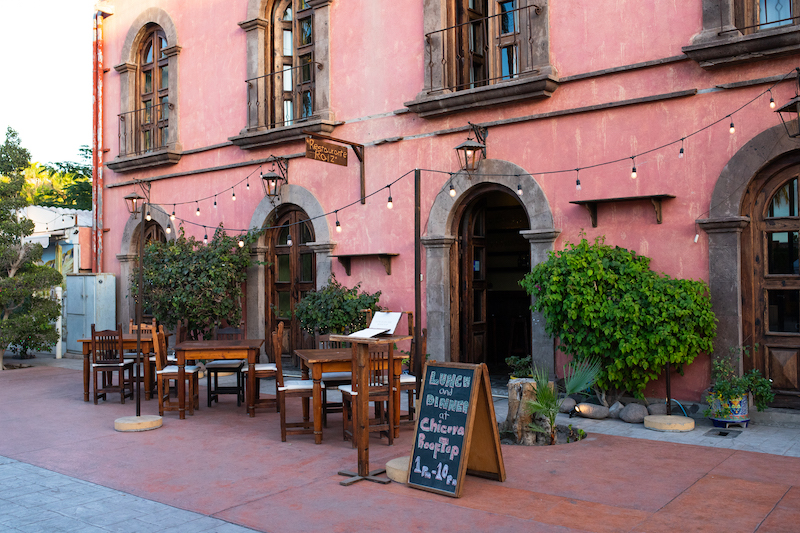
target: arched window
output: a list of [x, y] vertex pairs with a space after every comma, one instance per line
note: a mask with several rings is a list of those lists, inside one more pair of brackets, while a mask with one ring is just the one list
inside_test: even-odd
[[138, 83], [139, 111], [138, 115], [139, 143], [138, 152], [148, 152], [160, 149], [167, 145], [168, 137], [169, 115], [168, 111], [169, 99], [169, 61], [165, 51], [167, 47], [166, 36], [160, 27], [152, 25], [142, 42], [140, 48], [138, 65], [139, 69]]

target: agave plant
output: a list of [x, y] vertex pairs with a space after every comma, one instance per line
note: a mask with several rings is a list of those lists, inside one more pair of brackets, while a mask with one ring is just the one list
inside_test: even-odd
[[[550, 444], [556, 444], [556, 418], [564, 398], [560, 398], [557, 389], [549, 385], [549, 374], [548, 369], [534, 366], [533, 377], [536, 388], [536, 399], [528, 402], [528, 408], [530, 412], [541, 415], [549, 422]], [[573, 361], [568, 365], [564, 367], [564, 375], [565, 397], [589, 389], [594, 383], [601, 369], [599, 359], [593, 358], [581, 362]], [[533, 422], [528, 427], [533, 431], [545, 433], [549, 429], [538, 425]]]

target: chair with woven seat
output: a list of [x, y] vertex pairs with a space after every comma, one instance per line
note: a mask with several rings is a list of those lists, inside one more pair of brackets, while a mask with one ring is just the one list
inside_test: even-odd
[[[170, 400], [170, 382], [179, 380], [179, 367], [175, 365], [168, 365], [166, 337], [163, 326], [152, 333], [155, 356], [157, 387], [157, 394], [159, 406], [159, 415], [163, 416], [164, 411], [179, 411], [179, 404], [177, 397], [174, 402]], [[186, 365], [184, 369], [187, 382], [187, 392], [189, 401], [185, 402], [190, 415], [194, 415], [194, 409], [199, 409], [199, 366]]]
[[[133, 370], [134, 360], [125, 358], [123, 347], [122, 327], [118, 325], [116, 330], [108, 330], [96, 331], [95, 324], [91, 324], [91, 351], [94, 386], [94, 403], [98, 405], [98, 399], [107, 400], [107, 393], [114, 392], [119, 392], [121, 396], [121, 403], [125, 404], [125, 397], [133, 398]], [[114, 382], [114, 373], [118, 373], [118, 380], [116, 386]]]
[[393, 445], [394, 431], [394, 393], [395, 389], [393, 385], [394, 351], [392, 344], [369, 345], [368, 378], [368, 383], [358, 383], [356, 369], [355, 352], [353, 359], [353, 379], [351, 384], [340, 386], [339, 389], [342, 394], [343, 408], [343, 440], [351, 440], [356, 447], [354, 426], [357, 419], [357, 398], [359, 394], [366, 393], [369, 397], [369, 402], [375, 404], [375, 417], [369, 420], [369, 432], [376, 432], [387, 435], [389, 445]]
[[[323, 372], [321, 378], [326, 387], [322, 389], [322, 406], [323, 426], [327, 428], [327, 415], [331, 412], [342, 412], [343, 407], [341, 402], [329, 402], [327, 399], [327, 389], [336, 389], [340, 386], [350, 384], [352, 380], [352, 372]], [[315, 341], [316, 348], [321, 349], [336, 349], [349, 348], [349, 343], [338, 341], [330, 341], [330, 335], [318, 335]]]
[[[229, 360], [216, 360], [206, 363], [207, 387], [207, 397], [208, 407], [212, 407], [212, 401], [219, 401], [219, 395], [224, 394], [235, 394], [237, 397], [237, 406], [240, 406], [244, 400], [243, 367], [247, 364], [247, 360], [235, 359]], [[242, 331], [237, 328], [217, 328], [214, 333], [214, 340], [242, 340], [243, 336]], [[236, 386], [220, 386], [218, 382], [219, 373], [235, 373], [236, 379]]]
[[[404, 416], [401, 413], [401, 419], [409, 421], [413, 421], [415, 416], [416, 408], [415, 397], [418, 384], [419, 378], [409, 373], [403, 373], [400, 377], [400, 391], [407, 391], [408, 409], [408, 414]], [[421, 347], [421, 353], [425, 358], [427, 346], [427, 329], [422, 327], [422, 333], [420, 337]], [[414, 342], [412, 339], [410, 351], [410, 359], [414, 357]], [[410, 334], [413, 335], [413, 326], [410, 326]]]
[[[314, 434], [314, 426], [309, 414], [309, 408], [310, 400], [313, 396], [313, 381], [309, 379], [305, 380], [294, 380], [284, 381], [282, 369], [281, 357], [276, 355], [275, 359], [277, 367], [277, 392], [279, 405], [281, 428], [281, 440], [285, 443], [287, 434]], [[286, 422], [286, 398], [301, 398], [303, 402], [303, 422]], [[280, 322], [276, 331], [272, 333], [272, 346], [273, 354], [278, 354], [282, 353], [283, 322]], [[321, 383], [324, 391], [325, 384]]]

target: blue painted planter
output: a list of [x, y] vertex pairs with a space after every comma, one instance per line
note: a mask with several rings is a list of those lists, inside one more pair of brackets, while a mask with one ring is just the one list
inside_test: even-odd
[[[715, 427], [726, 427], [730, 424], [743, 424], [746, 428], [749, 421], [748, 395], [726, 401], [731, 413], [727, 418], [719, 418], [709, 417]], [[715, 398], [711, 406], [711, 412], [721, 410], [721, 403], [719, 399]]]

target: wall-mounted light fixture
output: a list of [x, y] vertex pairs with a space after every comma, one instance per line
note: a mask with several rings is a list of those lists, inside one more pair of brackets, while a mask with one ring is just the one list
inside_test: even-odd
[[279, 198], [281, 185], [288, 183], [288, 160], [281, 157], [271, 156], [273, 165], [269, 172], [261, 174], [262, 184], [264, 190], [265, 196], [271, 199]]
[[[485, 141], [488, 131], [486, 128], [468, 122], [472, 130], [472, 135], [469, 136], [467, 140], [455, 148], [458, 156], [461, 169], [465, 170], [469, 172], [477, 170], [480, 160], [486, 158], [486, 148]], [[472, 136], [476, 137], [473, 140]]]
[[800, 136], [800, 104], [800, 68], [796, 69], [797, 77], [796, 94], [790, 101], [777, 109], [776, 111], [779, 115], [787, 133], [790, 138], [796, 138]]

